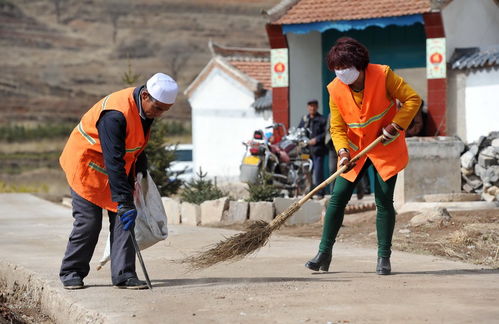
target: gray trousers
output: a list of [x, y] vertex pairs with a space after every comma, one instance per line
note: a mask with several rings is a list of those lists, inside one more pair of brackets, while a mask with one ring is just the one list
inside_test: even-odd
[[[102, 226], [102, 208], [86, 200], [71, 190], [74, 222], [73, 227], [62, 263], [59, 276], [62, 282], [71, 279], [78, 278], [83, 279], [88, 275], [90, 268], [89, 264], [95, 249]], [[110, 226], [111, 258], [111, 272], [113, 285], [119, 284], [133, 277], [137, 277], [135, 270], [135, 252], [129, 231], [125, 231], [122, 224], [119, 220], [116, 213], [108, 211]]]

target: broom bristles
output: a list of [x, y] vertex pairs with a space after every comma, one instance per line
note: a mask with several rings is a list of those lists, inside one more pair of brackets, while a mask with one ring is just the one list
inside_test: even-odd
[[[287, 219], [291, 216], [309, 199], [317, 192], [333, 181], [334, 179], [347, 170], [348, 165], [344, 165], [319, 185], [298, 201], [292, 204], [288, 209], [281, 213], [269, 224], [263, 221], [259, 221], [251, 225], [248, 231], [230, 237], [214, 245], [209, 246], [207, 251], [201, 252], [196, 255], [180, 260], [180, 263], [189, 264], [192, 269], [203, 269], [224, 261], [231, 261], [235, 262], [256, 251], [265, 245], [268, 241], [272, 233], [283, 225]], [[383, 135], [380, 136], [355, 156], [350, 163], [357, 161], [380, 142], [382, 141]]]
[[214, 245], [208, 246], [206, 251], [198, 253], [180, 261], [183, 264], [188, 264], [191, 269], [195, 270], [199, 270], [210, 267], [220, 262], [229, 261], [235, 262], [256, 251], [266, 244], [271, 234], [271, 230], [269, 228], [267, 223], [263, 221], [258, 221], [251, 224], [246, 232], [240, 233], [227, 238]]
[[210, 267], [218, 263], [228, 261], [236, 262], [255, 252], [265, 245], [266, 245], [273, 231], [279, 228], [301, 205], [296, 202], [285, 211], [277, 216], [270, 224], [264, 221], [257, 221], [250, 224], [246, 232], [240, 233], [227, 238], [214, 245], [208, 246], [206, 251], [199, 253], [179, 261], [183, 264], [188, 264], [191, 269], [195, 270], [199, 270]]

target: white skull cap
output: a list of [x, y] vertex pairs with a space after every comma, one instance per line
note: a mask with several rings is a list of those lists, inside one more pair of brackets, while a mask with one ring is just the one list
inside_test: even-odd
[[156, 100], [166, 104], [174, 104], [178, 90], [178, 86], [175, 80], [169, 76], [163, 73], [156, 73], [148, 80], [146, 84], [147, 90], [152, 97]]

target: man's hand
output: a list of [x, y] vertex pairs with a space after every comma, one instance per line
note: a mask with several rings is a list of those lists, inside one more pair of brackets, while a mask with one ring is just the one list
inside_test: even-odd
[[132, 228], [133, 228], [137, 214], [137, 210], [136, 210], [134, 205], [129, 203], [124, 203], [126, 204], [120, 204], [119, 203], [117, 216], [118, 216], [125, 230], [127, 231]]
[[317, 139], [315, 138], [313, 138], [309, 140], [308, 145], [313, 146], [315, 146], [317, 143]]
[[343, 172], [347, 172], [351, 170], [356, 164], [357, 163], [350, 163], [351, 158], [348, 149], [344, 148], [343, 148], [338, 151], [339, 165], [341, 167], [345, 166], [346, 165], [348, 166], [346, 170]]
[[384, 143], [393, 139], [397, 136], [399, 132], [403, 130], [402, 128], [395, 123], [392, 122], [392, 123], [388, 125], [382, 129], [382, 134], [383, 136], [382, 143]]

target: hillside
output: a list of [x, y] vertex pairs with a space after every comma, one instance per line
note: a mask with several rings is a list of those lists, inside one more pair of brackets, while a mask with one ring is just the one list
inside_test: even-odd
[[[225, 0], [106, 0], [0, 0], [0, 94], [2, 98], [0, 105], [0, 124], [23, 122], [53, 122], [74, 121], [97, 100], [108, 93], [126, 86], [122, 79], [130, 64], [132, 72], [141, 74], [135, 85], [143, 84], [147, 78], [157, 71], [168, 73], [175, 77], [183, 90], [195, 77], [210, 59], [207, 43], [210, 39], [221, 44], [249, 47], [268, 47], [264, 20], [260, 12], [275, 5], [280, 0], [251, 0], [247, 1]], [[177, 106], [165, 117], [175, 119], [186, 120], [190, 118], [190, 111], [185, 96], [181, 93]], [[60, 4], [59, 15], [56, 14], [56, 3]]]

